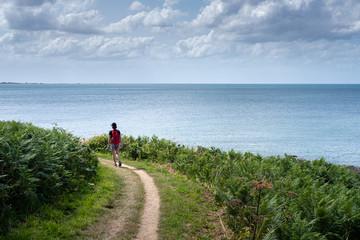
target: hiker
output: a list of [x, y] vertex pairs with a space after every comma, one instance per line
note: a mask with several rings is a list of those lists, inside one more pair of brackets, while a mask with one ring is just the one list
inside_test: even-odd
[[117, 167], [116, 159], [116, 155], [118, 156], [118, 160], [119, 166], [120, 168], [122, 163], [121, 164], [120, 158], [119, 151], [121, 147], [122, 143], [121, 133], [120, 132], [117, 128], [117, 124], [116, 123], [112, 123], [111, 125], [113, 130], [110, 130], [109, 132], [108, 145], [108, 149], [111, 149], [113, 159], [114, 163], [114, 167]]

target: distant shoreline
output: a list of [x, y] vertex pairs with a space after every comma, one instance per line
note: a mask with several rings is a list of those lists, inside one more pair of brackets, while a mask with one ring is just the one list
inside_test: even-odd
[[23, 83], [15, 82], [0, 82], [0, 84], [7, 85], [14, 85], [29, 84], [31, 85], [36, 84], [44, 84], [42, 83], [31, 83], [27, 82]]
[[307, 86], [305, 85], [314, 86], [329, 86], [336, 85], [334, 86], [343, 85], [360, 85], [360, 83], [177, 83], [179, 82], [171, 83], [133, 83], [127, 82], [121, 83], [117, 83], [103, 82], [105, 83], [97, 82], [81, 82], [65, 83], [59, 82], [51, 83], [53, 82], [47, 83], [43, 83], [23, 82], [0, 82], [0, 85], [26, 85], [24, 84], [31, 85], [232, 85], [236, 86], [247, 85], [259, 85], [282, 86]]

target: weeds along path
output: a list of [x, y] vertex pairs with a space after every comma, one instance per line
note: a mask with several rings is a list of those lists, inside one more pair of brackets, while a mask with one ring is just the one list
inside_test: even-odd
[[[157, 234], [160, 212], [160, 199], [157, 188], [153, 180], [144, 170], [135, 168], [134, 167], [123, 164], [121, 168], [117, 168], [117, 171], [122, 171], [128, 169], [135, 173], [139, 175], [145, 191], [145, 202], [143, 208], [140, 225], [138, 233], [134, 239], [147, 240], [154, 240], [158, 239], [158, 232]], [[120, 211], [119, 221], [116, 224], [118, 229], [126, 225]], [[120, 236], [118, 232], [109, 235], [109, 239], [118, 239], [114, 236], [119, 236], [119, 239], [124, 239], [124, 236]], [[113, 165], [112, 161], [105, 160], [103, 159], [99, 159], [102, 164], [109, 166]], [[131, 188], [134, 187], [128, 184], [126, 185], [130, 186], [123, 190], [132, 192]], [[127, 208], [126, 205], [122, 207]]]

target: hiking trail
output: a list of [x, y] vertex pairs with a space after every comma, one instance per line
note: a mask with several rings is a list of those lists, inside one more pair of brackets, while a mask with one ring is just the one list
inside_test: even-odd
[[[142, 184], [145, 192], [145, 202], [144, 204], [138, 233], [134, 239], [145, 240], [158, 240], [158, 233], [157, 233], [160, 214], [160, 199], [157, 188], [152, 178], [142, 169], [137, 168], [124, 164], [123, 163], [121, 168], [117, 167], [115, 171], [119, 174], [125, 175], [125, 183], [127, 187], [124, 188], [124, 194], [127, 194], [127, 201], [120, 203], [121, 207], [115, 211], [113, 211], [117, 216], [107, 222], [104, 227], [108, 229], [98, 233], [94, 230], [93, 237], [97, 234], [102, 235], [101, 239], [124, 239], [121, 233], [125, 231], [124, 228], [127, 223], [127, 219], [131, 218], [129, 211], [131, 210], [131, 200], [135, 198], [137, 193], [132, 190], [132, 187], [137, 184]], [[99, 158], [100, 163], [107, 166], [112, 167], [114, 161], [111, 161]], [[142, 183], [137, 183], [133, 173], [136, 173], [139, 177]]]

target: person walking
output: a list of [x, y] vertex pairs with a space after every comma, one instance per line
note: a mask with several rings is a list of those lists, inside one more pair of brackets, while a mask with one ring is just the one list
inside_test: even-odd
[[112, 130], [109, 131], [108, 145], [108, 149], [111, 149], [113, 159], [114, 163], [114, 167], [117, 167], [116, 158], [116, 156], [117, 154], [119, 166], [120, 168], [122, 163], [120, 159], [119, 151], [122, 146], [122, 140], [120, 131], [117, 129], [117, 125], [116, 123], [112, 123], [111, 126], [112, 126]]

